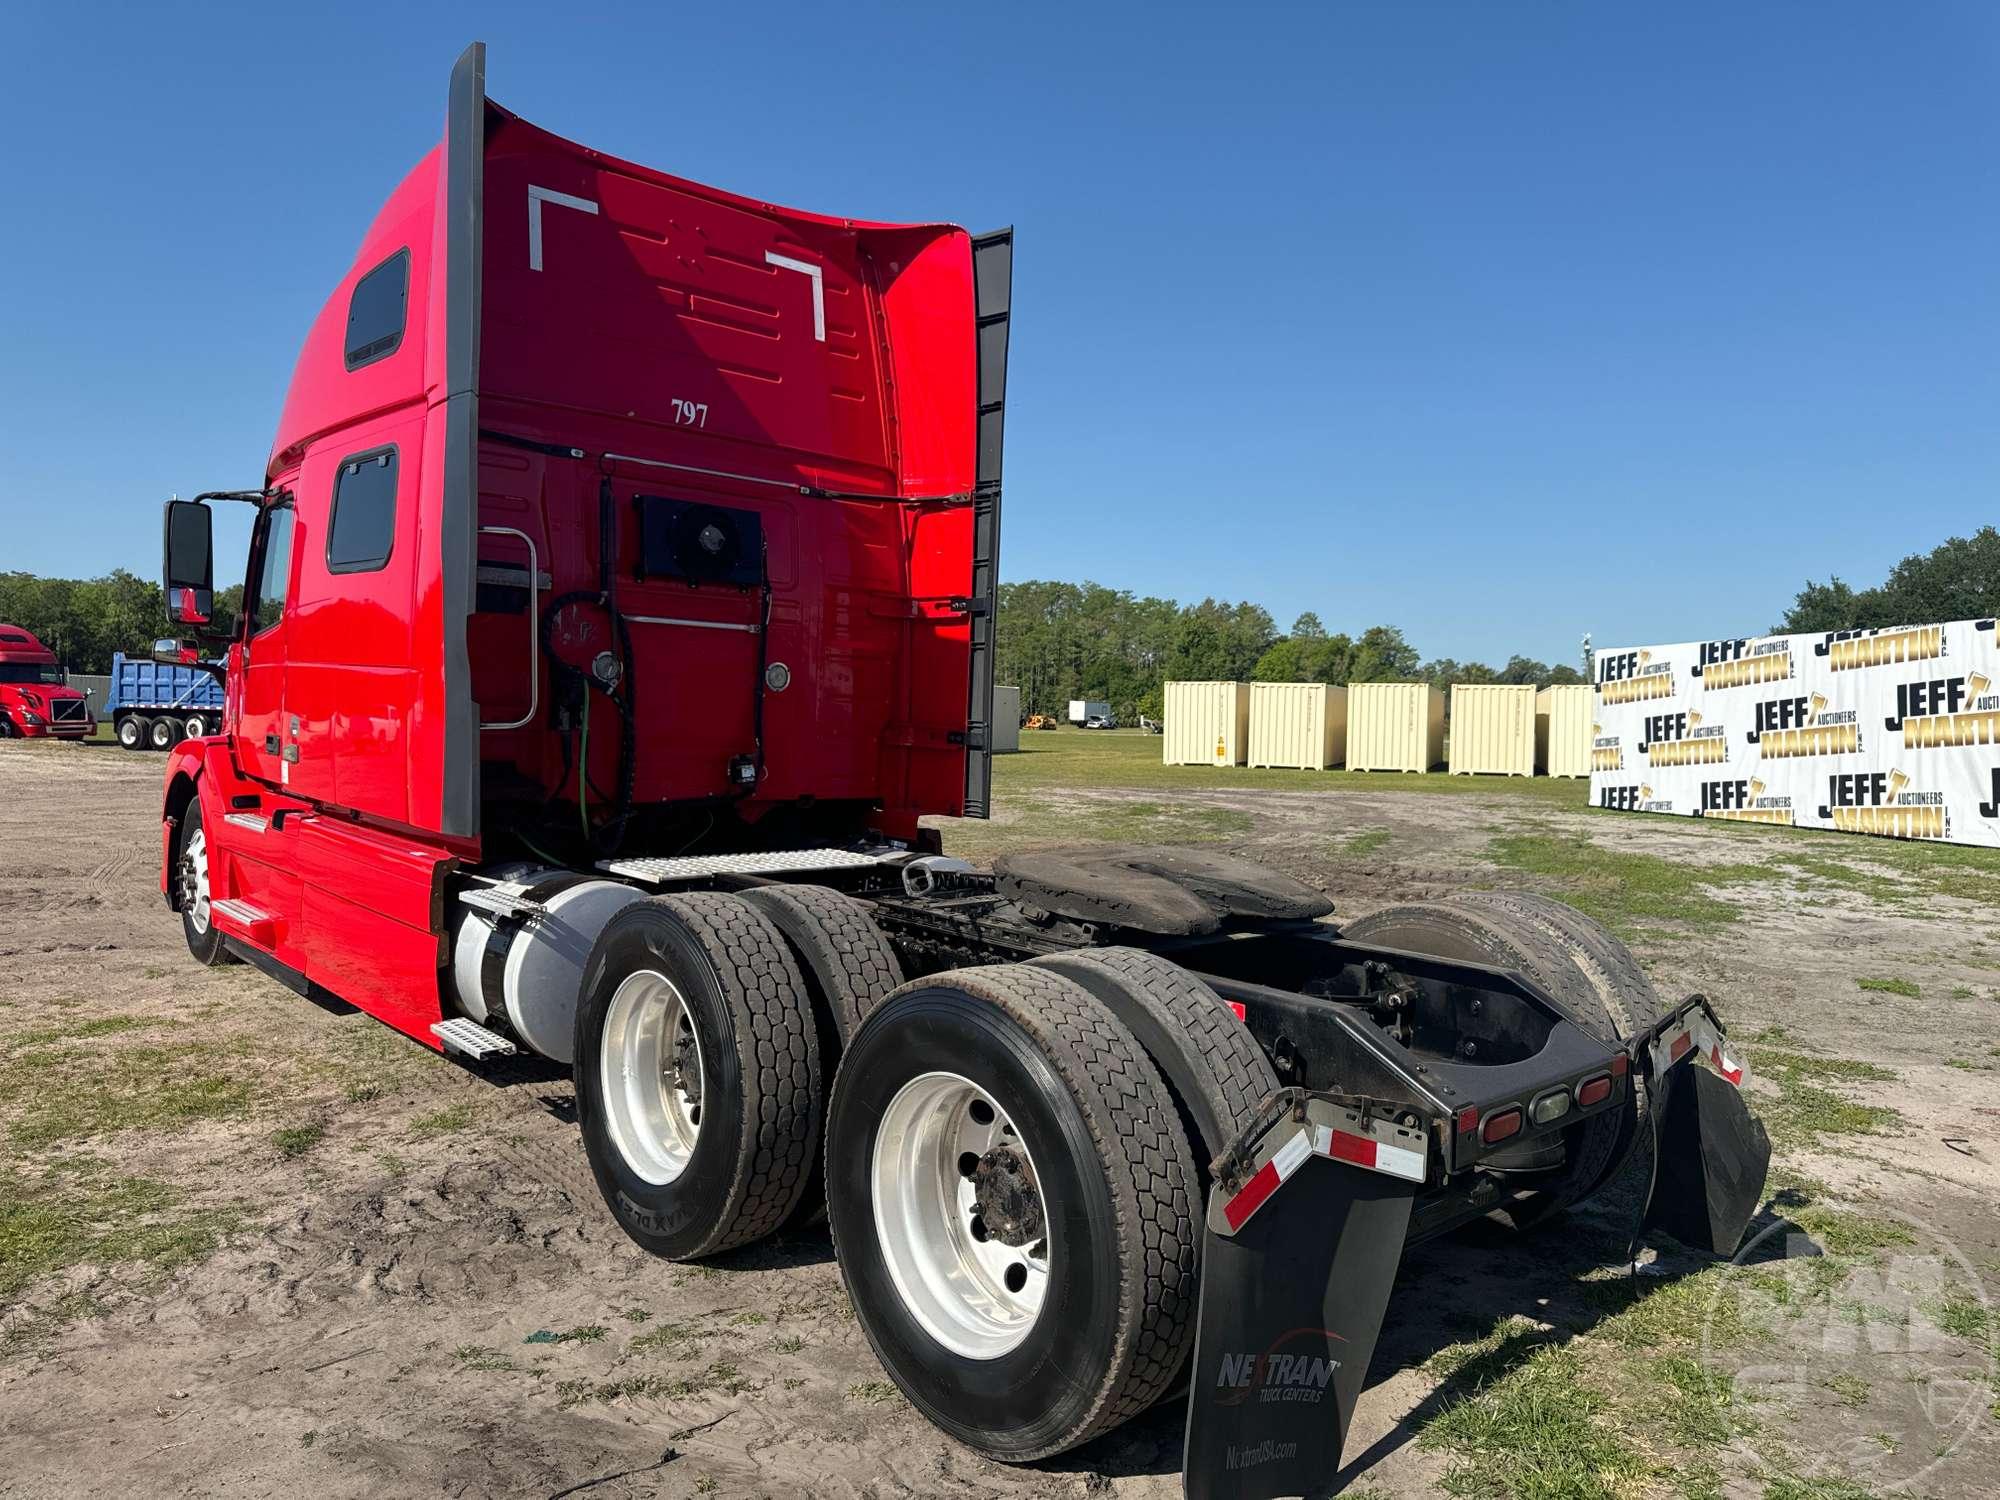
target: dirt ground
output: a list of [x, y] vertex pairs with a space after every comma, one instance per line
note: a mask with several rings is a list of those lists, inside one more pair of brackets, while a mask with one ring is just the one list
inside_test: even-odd
[[[1177, 1495], [1180, 1415], [1167, 1408], [1060, 1459], [1021, 1470], [986, 1463], [940, 1436], [889, 1387], [854, 1322], [823, 1230], [765, 1244], [698, 1268], [659, 1263], [624, 1240], [588, 1186], [562, 1076], [526, 1070], [503, 1086], [470, 1075], [350, 1011], [313, 1006], [245, 966], [199, 969], [157, 892], [159, 759], [101, 746], [0, 747], [0, 1495], [901, 1496]], [[1494, 884], [1581, 891], [1625, 931], [1663, 994], [1710, 994], [1752, 1060], [1753, 1090], [1780, 1146], [1772, 1243], [1804, 1252], [1734, 1283], [1677, 1251], [1627, 1276], [1621, 1200], [1575, 1213], [1561, 1230], [1518, 1239], [1483, 1225], [1411, 1252], [1335, 1486], [1369, 1494], [1859, 1496], [1988, 1494], [2000, 1448], [1987, 1295], [2000, 1261], [2000, 879], [1980, 865], [1933, 880], [1920, 864], [1871, 864], [1845, 840], [1604, 816], [1502, 789], [1466, 797], [1399, 791], [1038, 789], [1011, 809], [1003, 787], [1000, 820], [963, 838], [980, 855], [1062, 829], [1162, 822], [1320, 883], [1349, 917], [1394, 899]]]

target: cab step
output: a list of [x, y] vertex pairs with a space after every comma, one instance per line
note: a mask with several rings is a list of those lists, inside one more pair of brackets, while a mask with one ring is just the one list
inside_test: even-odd
[[491, 1057], [503, 1057], [515, 1055], [518, 1049], [513, 1042], [465, 1017], [453, 1017], [434, 1024], [430, 1027], [431, 1034], [446, 1052], [462, 1056], [476, 1062]]
[[276, 918], [242, 898], [227, 898], [212, 901], [211, 911], [216, 924], [226, 935], [235, 937], [267, 950], [275, 946]]

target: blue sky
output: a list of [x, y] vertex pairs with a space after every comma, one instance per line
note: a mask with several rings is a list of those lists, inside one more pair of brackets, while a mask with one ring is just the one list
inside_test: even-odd
[[1898, 557], [1995, 520], [2000, 450], [2000, 11], [1982, 4], [1565, 5], [1485, 2], [1459, 5], [1167, 6], [645, 6], [615, 17], [576, 6], [131, 7], [9, 6], [0, 33], [10, 65], [0, 100], [7, 208], [0, 218], [0, 567], [75, 574], [157, 566], [158, 502], [169, 493], [257, 483], [298, 341], [385, 193], [439, 134], [448, 66], [468, 39], [487, 40], [492, 96], [540, 124], [609, 151], [750, 194], [839, 214], [1018, 227], [1003, 576], [1086, 578], [1160, 595], [1252, 597], [1285, 622], [1311, 607], [1334, 629], [1398, 623], [1427, 656], [1570, 659], [1584, 629], [1606, 646], [1762, 630], [1808, 576], [1874, 582]]

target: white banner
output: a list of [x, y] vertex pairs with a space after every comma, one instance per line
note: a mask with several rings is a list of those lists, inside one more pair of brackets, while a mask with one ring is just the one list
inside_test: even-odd
[[1600, 807], [2000, 847], [2000, 655], [1994, 619], [1879, 630], [1718, 640], [1598, 652], [1591, 794]]

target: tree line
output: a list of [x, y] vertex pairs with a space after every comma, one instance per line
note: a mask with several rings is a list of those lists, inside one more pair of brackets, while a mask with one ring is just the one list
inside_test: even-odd
[[1988, 525], [1969, 538], [1952, 537], [1927, 553], [1909, 555], [1897, 564], [1882, 585], [1857, 591], [1835, 575], [1824, 584], [1808, 581], [1774, 631], [1781, 633], [1813, 633], [1989, 618], [2000, 615], [2000, 530]]
[[998, 680], [1021, 686], [1023, 712], [1061, 715], [1070, 699], [1106, 700], [1121, 721], [1162, 714], [1163, 684], [1171, 680], [1245, 680], [1344, 684], [1386, 680], [1427, 680], [1445, 689], [1457, 683], [1523, 683], [1538, 686], [1587, 681], [1580, 669], [1515, 655], [1501, 668], [1443, 657], [1426, 661], [1398, 627], [1377, 624], [1354, 635], [1328, 631], [1316, 613], [1303, 612], [1284, 633], [1263, 605], [1208, 599], [1189, 605], [1092, 584], [1028, 581], [1000, 587], [996, 656]]
[[[1578, 669], [1512, 655], [1502, 667], [1443, 658], [1426, 660], [1395, 626], [1375, 625], [1352, 635], [1327, 630], [1316, 613], [1304, 612], [1282, 633], [1267, 608], [1209, 599], [1188, 605], [1087, 582], [1024, 581], [1001, 586], [997, 637], [998, 680], [1022, 686], [1024, 711], [1060, 714], [1072, 697], [1108, 700], [1122, 720], [1161, 713], [1162, 684], [1168, 680], [1316, 681], [1337, 684], [1383, 680], [1427, 680], [1445, 689], [1457, 683], [1560, 683], [1586, 680]], [[1878, 586], [1857, 590], [1837, 577], [1805, 584], [1775, 631], [1809, 634], [2000, 615], [2000, 531], [1989, 525], [1968, 538], [1953, 537], [1928, 552], [1906, 556]], [[107, 673], [113, 652], [143, 653], [166, 630], [160, 585], [120, 569], [95, 579], [49, 578], [22, 571], [0, 572], [0, 620], [35, 633], [71, 672]], [[240, 603], [240, 586], [217, 593], [216, 628], [226, 631]]]
[[[20, 626], [36, 636], [68, 671], [86, 674], [108, 674], [113, 653], [148, 654], [153, 641], [169, 633], [161, 585], [119, 569], [95, 579], [52, 578], [21, 571], [0, 572], [0, 622]], [[241, 601], [240, 584], [217, 593], [215, 629], [227, 631]]]

